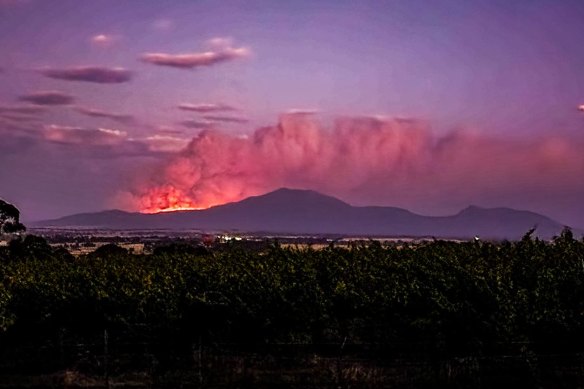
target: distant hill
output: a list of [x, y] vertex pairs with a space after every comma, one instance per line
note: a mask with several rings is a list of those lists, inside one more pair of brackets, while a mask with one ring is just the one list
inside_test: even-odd
[[530, 229], [536, 227], [536, 235], [545, 238], [549, 238], [560, 233], [563, 225], [545, 216], [536, 213], [505, 208], [483, 208], [471, 206], [452, 216], [434, 217], [418, 215], [400, 208], [375, 206], [355, 207], [335, 198], [308, 190], [280, 189], [263, 195], [251, 197], [238, 202], [221, 205], [204, 210], [182, 211], [151, 214], [132, 213], [116, 210], [72, 215], [58, 219], [33, 223], [32, 227], [63, 227], [119, 229], [179, 229], [222, 230], [287, 234], [333, 234], [337, 235], [466, 238], [477, 236], [495, 239], [519, 239]]

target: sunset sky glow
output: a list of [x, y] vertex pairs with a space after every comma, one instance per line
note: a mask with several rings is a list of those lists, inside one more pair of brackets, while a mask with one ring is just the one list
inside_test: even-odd
[[0, 0], [0, 197], [18, 205], [27, 221], [112, 208], [150, 212], [170, 208], [204, 208], [283, 187], [314, 189], [357, 205], [392, 205], [431, 215], [452, 214], [471, 204], [490, 207], [503, 206], [540, 212], [566, 224], [584, 227], [584, 50], [584, 2], [577, 0], [504, 0], [234, 1]]

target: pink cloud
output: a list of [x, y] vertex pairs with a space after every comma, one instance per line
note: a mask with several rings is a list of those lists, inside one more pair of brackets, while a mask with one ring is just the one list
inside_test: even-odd
[[477, 203], [496, 206], [507, 205], [544, 206], [565, 193], [584, 193], [584, 167], [584, 140], [553, 137], [526, 140], [491, 137], [467, 131], [454, 132], [446, 135], [434, 135], [424, 123], [413, 119], [386, 119], [378, 117], [346, 117], [338, 119], [331, 128], [324, 128], [309, 115], [286, 114], [281, 117], [278, 125], [259, 129], [246, 138], [213, 131], [204, 131], [194, 138], [184, 150], [174, 155], [130, 190], [135, 208], [148, 207], [142, 202], [158, 188], [174, 188], [189, 201], [202, 207], [235, 201], [282, 187], [306, 188], [337, 196], [350, 202], [399, 206], [415, 210], [451, 210]]
[[321, 111], [317, 109], [307, 108], [293, 108], [286, 111], [286, 114], [308, 115], [312, 115], [317, 114]]
[[195, 104], [189, 103], [182, 103], [177, 107], [181, 110], [194, 112], [201, 113], [218, 112], [227, 111], [234, 111], [237, 109], [227, 104], [217, 103], [199, 103]]
[[208, 66], [243, 58], [250, 56], [251, 50], [245, 47], [235, 47], [231, 46], [231, 41], [224, 41], [223, 44], [208, 51], [201, 52], [177, 54], [159, 53], [146, 53], [141, 56], [141, 61], [156, 65], [173, 67], [177, 68], [190, 69], [198, 67]]
[[44, 139], [53, 142], [65, 144], [71, 144], [96, 145], [102, 146], [106, 145], [110, 146], [122, 143], [127, 137], [127, 133], [117, 130], [101, 128], [93, 129], [88, 129], [76, 127], [50, 125], [45, 127], [43, 134]]
[[87, 128], [70, 126], [52, 125], [44, 126], [44, 130], [36, 132], [36, 138], [42, 142], [57, 144], [78, 152], [83, 150], [85, 156], [101, 158], [120, 157], [153, 157], [158, 158], [170, 153], [174, 154], [182, 149], [189, 143], [189, 139], [163, 134], [159, 134], [143, 137], [130, 137], [127, 132], [108, 128]]
[[106, 48], [111, 46], [119, 39], [117, 36], [106, 34], [99, 34], [92, 36], [90, 39], [91, 44], [97, 47]]
[[150, 151], [157, 152], [177, 152], [183, 149], [187, 146], [191, 139], [183, 138], [178, 136], [162, 133], [146, 137], [143, 141], [147, 144]]

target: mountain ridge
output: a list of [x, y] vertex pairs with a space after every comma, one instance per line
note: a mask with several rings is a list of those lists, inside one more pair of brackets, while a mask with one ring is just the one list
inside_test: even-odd
[[240, 201], [219, 205], [203, 210], [186, 210], [153, 214], [146, 214], [116, 210], [76, 214], [56, 219], [32, 223], [33, 227], [59, 227], [125, 229], [193, 229], [205, 231], [228, 230], [251, 233], [258, 232], [271, 233], [378, 236], [397, 236], [451, 238], [468, 238], [478, 236], [495, 239], [518, 239], [532, 228], [536, 227], [536, 235], [543, 238], [549, 238], [560, 233], [564, 226], [548, 217], [534, 212], [502, 207], [486, 208], [471, 205], [451, 216], [423, 216], [402, 208], [378, 206], [353, 206], [339, 199], [310, 190], [281, 188], [261, 195], [248, 197]]

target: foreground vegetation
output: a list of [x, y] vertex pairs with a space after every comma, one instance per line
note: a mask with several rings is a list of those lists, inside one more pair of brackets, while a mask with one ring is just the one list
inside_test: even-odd
[[574, 239], [570, 231], [566, 230], [551, 242], [534, 239], [528, 233], [521, 241], [494, 243], [476, 241], [463, 243], [438, 241], [416, 244], [384, 245], [374, 242], [343, 248], [332, 246], [321, 250], [284, 248], [273, 242], [251, 250], [239, 241], [212, 249], [177, 245], [159, 248], [151, 255], [133, 255], [115, 246], [105, 246], [90, 255], [75, 258], [62, 249], [53, 249], [41, 238], [33, 236], [15, 240], [0, 252], [0, 342], [3, 352], [0, 358], [13, 359], [21, 351], [54, 346], [66, 339], [79, 343], [93, 341], [105, 331], [123, 338], [148, 343], [185, 345], [189, 351], [193, 344], [332, 344], [423, 345], [427, 353], [445, 355], [488, 355], [503, 344], [523, 344], [556, 352], [578, 351], [584, 340], [584, 241]]

